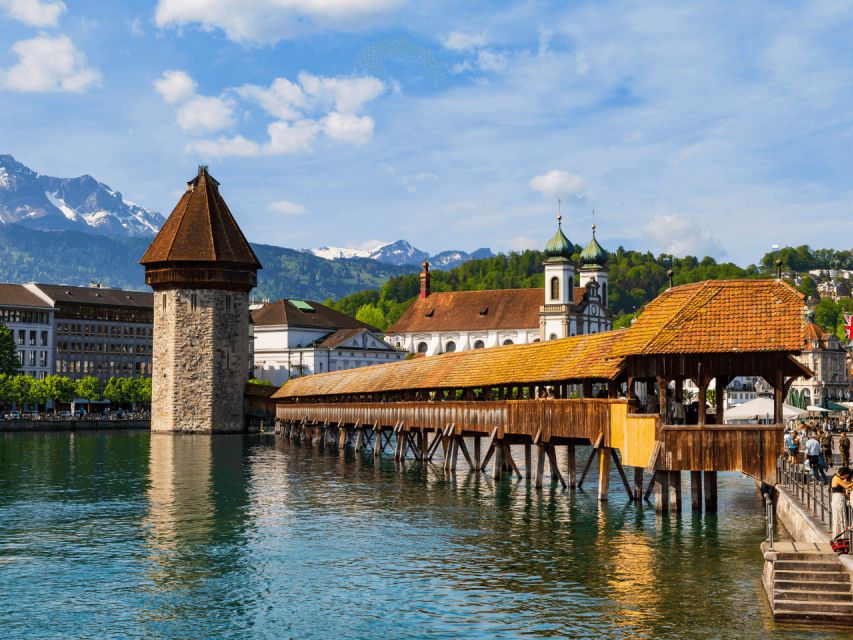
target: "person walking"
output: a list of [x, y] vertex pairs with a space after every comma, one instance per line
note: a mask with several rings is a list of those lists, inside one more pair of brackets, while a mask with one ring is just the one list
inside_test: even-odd
[[853, 473], [849, 467], [841, 466], [833, 477], [830, 490], [831, 498], [832, 538], [834, 538], [845, 530], [844, 512], [847, 501], [847, 497], [853, 487]]
[[821, 443], [823, 459], [825, 463], [825, 468], [828, 469], [833, 466], [833, 437], [828, 424], [826, 424], [824, 430], [821, 435]]
[[672, 419], [673, 425], [681, 425], [685, 424], [685, 418], [686, 416], [683, 402], [680, 396], [676, 395], [671, 407]]
[[841, 467], [850, 467], [850, 441], [845, 430], [841, 435], [839, 442], [839, 450], [841, 457]]
[[821, 453], [821, 446], [814, 434], [811, 434], [805, 444], [806, 454], [813, 474], [816, 480], [824, 484], [828, 484], [828, 478], [820, 463]]
[[785, 435], [785, 445], [788, 452], [791, 464], [797, 464], [799, 461], [798, 457], [799, 449], [799, 438], [796, 430], [793, 430]]

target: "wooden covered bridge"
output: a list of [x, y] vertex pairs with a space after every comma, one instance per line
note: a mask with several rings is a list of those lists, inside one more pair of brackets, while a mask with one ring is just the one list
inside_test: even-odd
[[[607, 499], [611, 462], [616, 466], [629, 494], [637, 498], [655, 491], [658, 511], [681, 507], [681, 471], [690, 471], [693, 508], [709, 510], [716, 509], [716, 471], [740, 471], [759, 480], [774, 481], [777, 456], [782, 452], [782, 404], [792, 380], [812, 374], [793, 357], [803, 347], [803, 296], [784, 282], [773, 280], [710, 281], [671, 288], [650, 303], [630, 328], [540, 343], [455, 353], [293, 379], [275, 393], [278, 428], [284, 435], [333, 439], [338, 445], [372, 449], [376, 456], [389, 447], [398, 459], [430, 460], [442, 450], [446, 469], [455, 471], [460, 451], [471, 471], [491, 470], [495, 477], [520, 472], [509, 445], [524, 445], [526, 472], [535, 469], [536, 486], [542, 486], [547, 462], [551, 481], [576, 486], [575, 445], [590, 444], [594, 448], [578, 480], [580, 486], [597, 455], [599, 466], [599, 498]], [[702, 399], [713, 379], [721, 390], [736, 376], [762, 376], [775, 390], [775, 421], [769, 425], [725, 425], [723, 393], [716, 393], [716, 411], [709, 415], [703, 402], [698, 402], [696, 424], [670, 424], [671, 398], [682, 397], [684, 380], [693, 380]], [[656, 405], [642, 412], [637, 396], [638, 382], [657, 395]], [[557, 447], [567, 448], [568, 479], [564, 478], [557, 465]], [[634, 467], [632, 483], [622, 465]], [[652, 476], [644, 487], [644, 470]]]

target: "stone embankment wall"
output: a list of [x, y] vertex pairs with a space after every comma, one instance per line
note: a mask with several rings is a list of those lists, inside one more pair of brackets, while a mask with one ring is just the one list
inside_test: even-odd
[[50, 432], [73, 431], [116, 430], [135, 430], [150, 429], [150, 420], [84, 420], [0, 420], [0, 432]]

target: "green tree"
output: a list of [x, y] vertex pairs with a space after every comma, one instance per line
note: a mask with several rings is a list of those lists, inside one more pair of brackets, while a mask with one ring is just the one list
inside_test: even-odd
[[46, 404], [49, 398], [48, 390], [43, 380], [32, 377], [29, 386], [27, 402], [30, 404], [35, 406], [37, 410], [42, 405]]
[[[128, 378], [123, 378], [111, 377], [107, 382], [103, 390], [103, 397], [113, 403], [120, 404], [131, 401], [130, 397], [132, 394], [132, 379]], [[131, 381], [130, 389], [126, 381]]]
[[42, 382], [47, 398], [53, 401], [54, 414], [57, 412], [57, 405], [60, 403], [68, 403], [73, 400], [76, 389], [75, 382], [66, 377], [57, 375], [48, 375]]
[[133, 378], [133, 402], [147, 405], [151, 405], [152, 393], [152, 379], [149, 377]]
[[384, 313], [380, 308], [372, 304], [365, 304], [360, 307], [355, 315], [355, 319], [383, 331], [389, 326]]
[[22, 409], [25, 404], [31, 401], [31, 387], [35, 379], [30, 376], [17, 375], [9, 377], [9, 383], [7, 391], [8, 397], [8, 401], [18, 409]]
[[272, 382], [268, 380], [253, 378], [248, 380], [248, 384], [252, 384], [260, 386], [272, 386]]
[[99, 379], [93, 376], [86, 376], [76, 381], [76, 395], [81, 398], [86, 399], [88, 403], [87, 407], [87, 411], [90, 411], [91, 402], [94, 401], [100, 400], [101, 396], [101, 385]]
[[17, 354], [17, 348], [12, 331], [4, 324], [0, 322], [0, 374], [15, 375], [19, 371], [20, 365]]

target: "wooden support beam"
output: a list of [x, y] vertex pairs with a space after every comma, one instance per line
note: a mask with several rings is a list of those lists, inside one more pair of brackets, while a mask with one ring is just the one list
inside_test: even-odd
[[729, 382], [728, 376], [717, 376], [715, 380], [715, 424], [719, 425], [724, 424], [725, 400], [725, 389]]
[[527, 442], [524, 445], [525, 467], [525, 476], [528, 480], [531, 478], [532, 472], [531, 443]]
[[475, 470], [481, 470], [481, 436], [476, 435], [473, 437], [474, 443], [474, 462]]
[[669, 502], [671, 511], [677, 513], [681, 513], [682, 507], [682, 491], [681, 472], [676, 470], [674, 471], [669, 471]]
[[442, 439], [443, 435], [443, 430], [436, 428], [435, 433], [433, 440], [429, 445], [426, 460], [432, 460]]
[[703, 495], [702, 486], [702, 471], [690, 471], [691, 499], [691, 508], [693, 512], [701, 512], [702, 510]]
[[520, 481], [522, 479], [522, 475], [513, 458], [511, 453], [510, 444], [504, 440], [500, 440], [500, 444], [503, 451], [504, 458], [509, 467], [517, 476]]
[[634, 500], [634, 495], [622, 465], [614, 448], [610, 448], [610, 454], [622, 481], [625, 489], [630, 499]]
[[477, 470], [478, 468], [476, 464], [472, 459], [470, 455], [463, 437], [462, 435], [457, 436], [458, 447], [462, 452], [465, 459], [469, 466], [469, 471], [472, 472]]
[[607, 451], [608, 447], [602, 447], [599, 453], [599, 473], [598, 496], [599, 501], [608, 501], [610, 471], [610, 456]]
[[669, 487], [669, 481], [670, 477], [668, 471], [657, 471], [654, 476], [653, 481], [655, 496], [655, 512], [661, 514], [669, 514], [669, 500], [670, 496]]
[[567, 484], [560, 471], [558, 466], [556, 454], [553, 443], [544, 443], [545, 450], [549, 463], [552, 483], [559, 482], [564, 489], [567, 488]]
[[500, 480], [505, 472], [505, 464], [503, 443], [502, 440], [495, 440], [494, 450], [495, 458], [493, 473], [493, 479], [496, 481]]
[[382, 429], [377, 422], [373, 426], [374, 439], [375, 445], [374, 443], [373, 451], [374, 457], [379, 457], [383, 451], [384, 447], [382, 439]]
[[567, 455], [566, 454], [567, 466], [567, 481], [570, 489], [574, 490], [577, 484], [576, 463], [576, 458], [575, 445], [573, 442], [566, 445]]
[[718, 505], [717, 502], [717, 471], [704, 471], [703, 486], [704, 491], [705, 513], [716, 513]]
[[498, 428], [494, 427], [491, 433], [486, 451], [486, 454], [480, 466], [480, 471], [485, 471], [490, 460], [495, 451], [495, 447], [496, 437], [498, 432]]
[[656, 472], [652, 472], [652, 477], [651, 477], [647, 488], [643, 498], [644, 501], [648, 501], [652, 493], [656, 488], [657, 484], [656, 480], [656, 476], [658, 472], [654, 471]]
[[604, 434], [600, 433], [594, 445], [577, 485], [578, 488], [582, 488], [585, 478], [591, 467], [599, 448], [603, 442]]
[[543, 487], [544, 481], [544, 472], [546, 455], [544, 444], [540, 442], [536, 444], [537, 456], [537, 466], [534, 481], [535, 488], [540, 489]]
[[643, 467], [633, 467], [633, 475], [634, 485], [632, 493], [633, 496], [636, 501], [640, 501], [643, 497]]
[[339, 422], [339, 433], [338, 444], [339, 448], [345, 448], [347, 444], [348, 438], [349, 433], [345, 425], [341, 422]]

